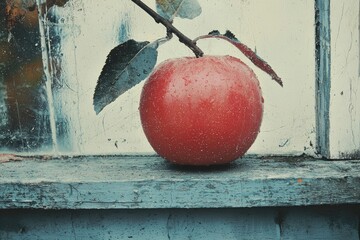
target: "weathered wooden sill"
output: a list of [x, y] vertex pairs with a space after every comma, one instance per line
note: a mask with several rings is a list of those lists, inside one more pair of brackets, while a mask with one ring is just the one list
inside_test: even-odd
[[262, 157], [248, 156], [238, 160], [231, 164], [225, 166], [206, 168], [194, 168], [174, 166], [155, 156], [84, 156], [82, 157], [45, 159], [39, 158], [26, 158], [25, 160], [9, 162], [0, 164], [0, 209], [26, 208], [55, 209], [133, 209], [156, 208], [203, 208], [248, 207], [296, 206], [339, 204], [360, 204], [360, 161], [356, 160], [346, 161], [327, 161], [301, 157]]

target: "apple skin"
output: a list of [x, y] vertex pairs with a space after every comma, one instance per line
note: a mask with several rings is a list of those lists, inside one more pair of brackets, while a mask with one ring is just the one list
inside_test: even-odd
[[257, 137], [261, 124], [263, 112], [263, 99], [258, 79], [252, 70], [240, 60], [231, 56], [205, 56], [200, 58], [189, 57], [167, 60], [157, 66], [144, 84], [141, 95], [139, 108], [141, 121], [144, 132], [150, 144], [157, 153], [165, 159], [173, 163], [183, 165], [195, 165], [200, 166], [224, 164], [235, 160], [245, 154]]

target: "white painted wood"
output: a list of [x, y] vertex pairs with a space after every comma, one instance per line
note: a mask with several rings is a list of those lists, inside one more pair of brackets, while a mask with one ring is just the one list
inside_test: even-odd
[[331, 16], [331, 85], [330, 108], [330, 157], [335, 158], [348, 158], [360, 156], [360, 62], [359, 55], [360, 49], [359, 28], [360, 24], [359, 15], [359, 0], [346, 0], [342, 1], [331, 1], [331, 8], [330, 12]]
[[[217, 29], [223, 32], [228, 29], [234, 32], [239, 39], [253, 49], [274, 68], [284, 81], [284, 89], [280, 88], [271, 78], [253, 65], [232, 46], [219, 40], [204, 40], [198, 44], [208, 54], [230, 54], [241, 58], [253, 68], [260, 80], [265, 102], [264, 116], [260, 134], [249, 152], [265, 154], [297, 154], [302, 153], [313, 154], [315, 142], [315, 95], [314, 18], [314, 2], [310, 0], [299, 1], [295, 0], [225, 0], [220, 2], [211, 0], [199, 0], [202, 10], [201, 16], [193, 20], [175, 19], [175, 25], [191, 38], [205, 34], [212, 30]], [[58, 25], [62, 31], [59, 35], [61, 39], [62, 78], [63, 86], [55, 95], [58, 105], [69, 124], [69, 128], [64, 130], [70, 134], [70, 138], [63, 139], [58, 142], [72, 146], [70, 151], [80, 153], [130, 153], [153, 152], [146, 140], [141, 128], [138, 111], [138, 103], [142, 84], [138, 85], [115, 101], [96, 117], [92, 104], [92, 97], [96, 82], [109, 51], [121, 41], [131, 38], [151, 41], [163, 36], [165, 32], [163, 27], [157, 24], [144, 12], [129, 1], [108, 0], [103, 2], [92, 0], [68, 1], [64, 8], [57, 8], [57, 15], [65, 21]], [[159, 62], [167, 58], [191, 55], [193, 54], [175, 38], [164, 46], [159, 51]], [[145, 3], [154, 8], [154, 0], [146, 0]], [[60, 151], [65, 152], [70, 149], [59, 147]]]

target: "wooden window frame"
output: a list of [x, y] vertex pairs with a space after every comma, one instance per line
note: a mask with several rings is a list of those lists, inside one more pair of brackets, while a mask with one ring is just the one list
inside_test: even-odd
[[[357, 30], [360, 25], [360, 5], [358, 1], [345, 2], [341, 1], [330, 3], [330, 0], [315, 0], [316, 16], [316, 64], [316, 128], [317, 152], [323, 157], [330, 159], [360, 159], [360, 117], [360, 112], [355, 109], [360, 109], [360, 97], [355, 94], [360, 90], [359, 77], [359, 51], [353, 52], [352, 47], [356, 46], [360, 49], [358, 43], [360, 36], [352, 33], [352, 26], [348, 26], [349, 22], [357, 25]], [[358, 61], [352, 71], [346, 70], [344, 65], [351, 65], [347, 61], [352, 52], [353, 56], [357, 56], [353, 62]], [[346, 58], [346, 62], [341, 62], [341, 58]], [[343, 36], [345, 32], [349, 32], [349, 35]], [[353, 16], [357, 18], [355, 23]], [[357, 5], [359, 9], [355, 7]]]
[[343, 161], [338, 159], [331, 161], [304, 156], [246, 156], [240, 160], [225, 166], [205, 168], [193, 168], [173, 166], [157, 156], [100, 156], [54, 157], [48, 159], [43, 156], [16, 158], [9, 162], [0, 164], [0, 209], [22, 208], [55, 209], [122, 209], [177, 208], [267, 207], [320, 205], [333, 204], [360, 204], [360, 151], [356, 150], [346, 154], [340, 148], [333, 150], [330, 146], [331, 137], [329, 133], [332, 119], [330, 112], [331, 106], [331, 30], [330, 0], [316, 0], [316, 54], [317, 61], [316, 104], [317, 116], [316, 120], [317, 142], [317, 150], [322, 158], [353, 158], [353, 160]]

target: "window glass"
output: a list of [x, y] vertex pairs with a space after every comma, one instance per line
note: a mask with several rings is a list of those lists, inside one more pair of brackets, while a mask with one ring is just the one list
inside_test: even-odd
[[[143, 82], [136, 86], [121, 96], [96, 116], [93, 106], [93, 96], [97, 80], [110, 50], [119, 44], [129, 39], [140, 41], [153, 41], [166, 35], [165, 29], [131, 1], [109, 0], [105, 1], [89, 0], [70, 0], [44, 4], [39, 8], [40, 16], [40, 24], [28, 25], [26, 16], [16, 21], [15, 27], [9, 29], [6, 25], [8, 21], [1, 26], [1, 57], [4, 59], [0, 65], [0, 110], [3, 117], [0, 119], [1, 143], [2, 150], [24, 151], [55, 151], [63, 153], [100, 154], [129, 153], [154, 153], [142, 131], [138, 110], [139, 100]], [[222, 32], [230, 29], [239, 40], [247, 45], [271, 65], [284, 82], [284, 88], [280, 87], [265, 73], [252, 64], [240, 51], [227, 42], [213, 39], [200, 41], [198, 45], [207, 55], [232, 55], [241, 59], [254, 70], [259, 79], [265, 100], [263, 121], [260, 133], [249, 153], [272, 154], [293, 154], [304, 153], [313, 154], [315, 150], [315, 57], [314, 2], [310, 0], [226, 0], [222, 1], [198, 0], [202, 10], [200, 15], [193, 20], [176, 18], [173, 24], [186, 35], [192, 39], [216, 29]], [[168, 58], [190, 56], [194, 54], [175, 37], [159, 48], [158, 64]], [[25, 16], [36, 15], [32, 19], [37, 19], [37, 12], [26, 6]], [[156, 9], [155, 0], [143, 0], [151, 8]], [[3, 5], [22, 1], [6, 1]], [[2, 12], [2, 17], [8, 13]]]
[[0, 15], [1, 19], [0, 24], [0, 145], [2, 150], [7, 151], [31, 151], [48, 150], [52, 148], [51, 133], [49, 118], [49, 110], [47, 101], [48, 95], [44, 86], [46, 79], [42, 59], [42, 51], [38, 20], [38, 15], [35, 9], [35, 3], [31, 1], [1, 1], [0, 6]]

